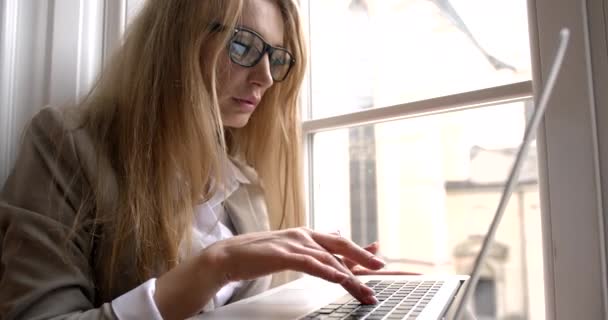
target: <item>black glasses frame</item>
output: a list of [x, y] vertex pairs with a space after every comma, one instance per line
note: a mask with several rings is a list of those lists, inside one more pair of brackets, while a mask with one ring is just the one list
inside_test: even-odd
[[235, 28], [233, 36], [230, 41], [229, 46], [236, 36], [238, 32], [243, 31], [248, 32], [259, 38], [263, 45], [263, 47], [258, 58], [254, 60], [251, 64], [243, 64], [236, 61], [230, 56], [232, 62], [244, 67], [252, 67], [258, 64], [267, 52], [270, 58], [275, 51], [282, 51], [287, 53], [289, 58], [289, 65], [287, 70], [282, 78], [278, 79], [272, 79], [277, 82], [283, 81], [286, 78], [296, 61], [292, 54], [287, 49], [279, 47], [275, 47], [267, 43], [260, 34], [250, 29], [241, 27]]
[[[263, 47], [258, 58], [254, 60], [251, 64], [244, 64], [239, 62], [234, 59], [230, 53], [230, 48], [228, 48], [228, 54], [231, 61], [236, 64], [243, 67], [249, 68], [253, 67], [259, 63], [267, 52], [270, 59], [274, 51], [282, 51], [287, 53], [290, 59], [288, 68], [283, 77], [279, 79], [272, 78], [276, 82], [280, 82], [286, 79], [296, 61], [291, 52], [285, 48], [275, 47], [266, 42], [260, 34], [253, 30], [243, 27], [235, 27], [232, 36], [228, 43], [228, 47], [232, 44], [238, 32], [243, 31], [251, 33], [261, 41], [263, 45]], [[211, 26], [211, 30], [216, 31], [223, 31], [227, 28], [218, 23], [216, 23]]]

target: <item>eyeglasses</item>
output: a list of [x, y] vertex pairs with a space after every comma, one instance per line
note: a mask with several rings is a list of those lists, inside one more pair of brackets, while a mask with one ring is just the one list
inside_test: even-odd
[[270, 72], [273, 80], [277, 82], [283, 81], [287, 76], [293, 65], [296, 61], [290, 52], [283, 48], [275, 47], [265, 42], [259, 34], [251, 30], [244, 28], [236, 28], [232, 37], [229, 42], [228, 47], [229, 55], [232, 62], [244, 67], [253, 67], [258, 63], [267, 52], [270, 64]]

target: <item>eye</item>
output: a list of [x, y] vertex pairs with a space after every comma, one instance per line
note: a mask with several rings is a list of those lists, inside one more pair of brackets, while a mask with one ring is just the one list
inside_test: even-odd
[[271, 65], [285, 65], [289, 63], [289, 62], [286, 55], [282, 54], [275, 54], [273, 55], [272, 56], [270, 62]]
[[245, 56], [250, 51], [251, 47], [248, 45], [237, 41], [233, 41], [230, 46], [231, 54], [241, 58]]

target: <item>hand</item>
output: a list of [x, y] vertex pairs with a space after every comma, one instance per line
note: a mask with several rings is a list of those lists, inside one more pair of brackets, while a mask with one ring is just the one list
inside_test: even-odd
[[322, 278], [328, 281], [341, 284], [351, 295], [363, 303], [372, 304], [378, 302], [373, 296], [373, 291], [358, 280], [347, 267], [340, 263], [335, 254], [338, 254], [370, 270], [376, 270], [383, 267], [384, 263], [373, 254], [350, 241], [337, 235], [316, 232], [306, 228], [297, 228], [279, 231], [246, 234], [219, 241], [205, 249], [203, 254], [211, 258], [212, 264], [219, 266], [225, 283], [232, 281], [247, 280], [285, 270], [293, 270], [302, 272]]
[[154, 300], [163, 318], [167, 320], [187, 318], [200, 311], [222, 286], [231, 281], [248, 280], [285, 270], [295, 270], [322, 278], [328, 281], [341, 284], [353, 297], [366, 304], [377, 303], [373, 290], [361, 283], [353, 274], [350, 269], [341, 262], [337, 255], [342, 256], [352, 267], [357, 266], [370, 271], [381, 269], [385, 264], [374, 255], [377, 249], [369, 246], [365, 249], [338, 235], [315, 232], [305, 227], [285, 230], [254, 233], [237, 236], [217, 242], [206, 248], [200, 254], [182, 262], [157, 279]]
[[[392, 270], [374, 270], [366, 268], [360, 265], [356, 262], [352, 260], [347, 258], [343, 258], [344, 265], [355, 275], [420, 275], [420, 273], [410, 272], [406, 271]], [[375, 255], [379, 249], [379, 242], [374, 242], [363, 248], [367, 251]]]

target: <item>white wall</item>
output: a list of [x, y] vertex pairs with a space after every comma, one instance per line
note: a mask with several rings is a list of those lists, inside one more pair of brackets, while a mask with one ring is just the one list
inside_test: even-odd
[[91, 88], [102, 65], [102, 61], [116, 45], [124, 27], [126, 2], [121, 0], [62, 0], [50, 1], [28, 0], [2, 0], [0, 6], [0, 185], [2, 185], [10, 171], [18, 149], [20, 137], [24, 126], [35, 112], [45, 105], [63, 105], [73, 103]]
[[48, 67], [47, 58], [51, 49], [47, 39], [53, 22], [49, 18], [49, 9], [47, 1], [16, 1], [4, 0], [0, 9], [2, 20], [0, 35], [1, 42], [0, 47], [0, 182], [4, 181], [15, 156], [15, 148], [20, 130], [27, 117], [48, 100]]

